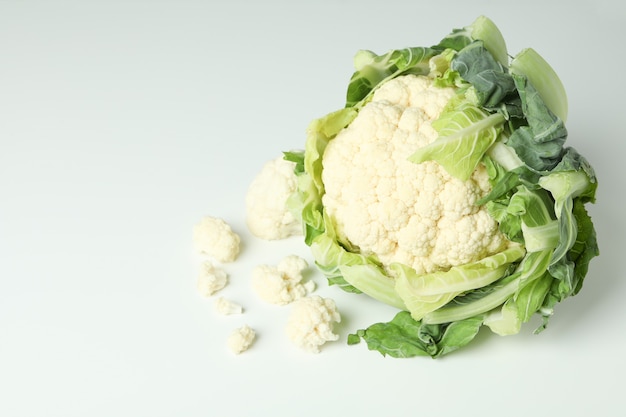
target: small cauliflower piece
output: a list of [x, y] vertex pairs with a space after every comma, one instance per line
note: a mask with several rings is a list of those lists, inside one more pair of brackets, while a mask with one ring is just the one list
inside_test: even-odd
[[219, 314], [224, 315], [241, 314], [243, 311], [243, 307], [240, 305], [224, 298], [225, 297], [218, 297], [215, 302], [215, 309]]
[[257, 237], [267, 240], [274, 240], [283, 239], [293, 235], [302, 234], [301, 224], [286, 207], [287, 198], [296, 190], [297, 183], [294, 171], [294, 163], [280, 157], [266, 163], [255, 179], [251, 183], [246, 196], [247, 224], [251, 233]]
[[247, 325], [243, 325], [243, 326], [236, 329], [229, 335], [227, 342], [228, 346], [233, 353], [239, 354], [249, 349], [255, 339], [256, 335], [255, 331]]
[[294, 303], [287, 323], [286, 332], [290, 340], [297, 346], [307, 351], [314, 353], [319, 353], [322, 345], [329, 341], [334, 341], [339, 338], [338, 334], [334, 333], [334, 324], [341, 322], [341, 316], [337, 309], [334, 300], [314, 295], [303, 298]]
[[233, 262], [239, 254], [240, 248], [240, 238], [223, 219], [210, 216], [204, 216], [199, 223], [194, 226], [193, 233], [193, 239], [197, 250], [211, 257], [220, 262]]
[[312, 292], [315, 288], [315, 283], [309, 280], [303, 283], [302, 271], [309, 266], [307, 261], [302, 258], [295, 255], [289, 255], [279, 262], [277, 266], [267, 265], [260, 265], [254, 268], [252, 275], [252, 284], [255, 291], [260, 298], [269, 303], [277, 305], [285, 305], [303, 297]]
[[208, 297], [212, 296], [215, 293], [225, 287], [228, 281], [228, 274], [222, 269], [216, 266], [211, 261], [206, 261], [201, 264], [201, 268], [197, 280], [197, 286], [198, 290], [203, 296]]

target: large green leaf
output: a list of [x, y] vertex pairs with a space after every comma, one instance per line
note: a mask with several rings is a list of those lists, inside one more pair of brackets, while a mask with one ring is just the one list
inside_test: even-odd
[[515, 75], [514, 79], [522, 102], [522, 108], [528, 125], [517, 128], [508, 140], [507, 145], [513, 148], [524, 163], [531, 168], [537, 171], [549, 171], [557, 165], [563, 156], [563, 146], [568, 134], [562, 119], [551, 112], [538, 92], [528, 79], [522, 76]]
[[419, 149], [408, 159], [416, 164], [431, 160], [437, 161], [450, 175], [464, 181], [470, 177], [488, 149], [496, 140], [501, 130], [505, 119], [500, 113], [489, 114], [474, 105], [467, 103], [442, 114], [433, 125], [439, 135], [438, 139], [426, 146]]
[[491, 284], [506, 275], [509, 266], [524, 257], [525, 251], [521, 245], [512, 245], [503, 251], [468, 264], [453, 267], [446, 271], [438, 271], [426, 274], [418, 274], [411, 268], [399, 263], [391, 264], [390, 267], [396, 277], [395, 291], [401, 298], [414, 319], [419, 320], [427, 314], [445, 305], [459, 294]]
[[346, 107], [353, 107], [359, 105], [381, 84], [402, 74], [411, 74], [426, 75], [430, 72], [429, 59], [441, 52], [440, 51], [425, 47], [415, 47], [389, 51], [383, 55], [377, 55], [370, 51], [361, 51], [355, 55], [355, 71], [351, 77], [346, 96]]
[[450, 353], [466, 345], [474, 339], [482, 324], [482, 317], [478, 316], [466, 320], [440, 325], [428, 325], [413, 319], [409, 313], [404, 311], [399, 313], [388, 323], [378, 323], [348, 336], [348, 343], [352, 345], [359, 343], [361, 339], [367, 342], [368, 349], [380, 352], [383, 356], [387, 355], [398, 358], [408, 358], [418, 356], [429, 356], [436, 358]]

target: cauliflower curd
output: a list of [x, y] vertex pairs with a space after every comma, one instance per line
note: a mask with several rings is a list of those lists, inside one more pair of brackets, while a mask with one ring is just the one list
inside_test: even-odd
[[484, 208], [473, 204], [490, 190], [489, 180], [485, 169], [481, 164], [468, 181], [462, 181], [451, 176], [436, 161], [428, 161], [418, 164], [408, 161], [408, 157], [418, 149], [436, 140], [438, 135], [431, 125], [455, 93], [454, 88], [442, 88], [434, 86], [431, 77], [405, 74], [387, 82], [376, 91], [370, 102], [363, 107], [353, 122], [330, 141], [324, 153], [322, 179], [326, 190], [322, 201], [327, 213], [335, 222], [339, 240], [366, 255], [374, 255], [385, 265], [397, 262], [410, 266], [418, 273], [428, 273], [475, 261], [503, 250], [510, 242], [499, 232], [497, 223]]

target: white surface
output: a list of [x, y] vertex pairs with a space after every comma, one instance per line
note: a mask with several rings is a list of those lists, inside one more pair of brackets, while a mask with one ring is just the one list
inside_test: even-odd
[[[622, 72], [626, 61], [618, 46], [624, 38], [625, 10], [617, 0], [564, 2], [452, 1], [447, 2], [385, 1], [264, 2], [104, 1], [0, 1], [0, 416], [226, 416], [419, 415], [616, 416], [623, 403], [620, 377], [626, 370], [624, 242], [624, 116]], [[260, 303], [248, 285], [250, 269], [258, 263], [273, 263], [293, 252], [312, 259], [300, 240], [266, 243], [252, 238], [245, 229], [243, 204], [246, 188], [263, 163], [285, 150], [302, 147], [308, 121], [342, 106], [354, 52], [363, 47], [381, 53], [393, 48], [434, 44], [454, 27], [465, 26], [481, 13], [491, 17], [502, 30], [512, 54], [530, 45], [552, 63], [566, 86], [570, 98], [569, 141], [594, 164], [601, 182], [596, 206], [591, 207], [603, 255], [593, 261], [582, 293], [559, 305], [548, 330], [535, 337], [532, 324], [515, 337], [502, 338], [483, 332], [468, 348], [439, 360], [385, 358], [362, 345], [345, 346], [347, 333], [392, 316], [393, 310], [327, 286], [320, 274], [312, 274], [321, 294], [333, 297], [344, 314], [340, 339], [315, 356], [292, 347], [283, 332], [289, 309]], [[244, 315], [222, 317], [194, 289], [200, 260], [191, 247], [191, 227], [206, 213], [225, 218], [241, 235], [245, 244], [239, 261], [227, 267], [232, 283], [220, 294], [244, 305]], [[236, 357], [225, 347], [229, 331], [246, 322], [257, 330], [258, 340], [248, 352]]]

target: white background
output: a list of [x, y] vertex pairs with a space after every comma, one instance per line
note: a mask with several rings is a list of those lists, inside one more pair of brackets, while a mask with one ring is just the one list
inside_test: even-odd
[[[607, 416], [620, 414], [623, 402], [622, 375], [626, 372], [624, 170], [624, 53], [626, 15], [620, 1], [318, 1], [314, 2], [168, 1], [4, 1], [0, 1], [0, 416], [223, 416], [420, 415]], [[516, 336], [502, 338], [483, 331], [469, 347], [443, 358], [392, 359], [367, 350], [366, 345], [346, 346], [347, 333], [393, 316], [393, 310], [326, 285], [320, 273], [310, 272], [320, 295], [334, 297], [343, 315], [339, 342], [328, 344], [318, 356], [294, 348], [283, 333], [289, 308], [269, 306], [258, 300], [249, 285], [250, 270], [259, 263], [273, 264], [292, 252], [311, 260], [307, 247], [297, 239], [269, 243], [253, 238], [246, 229], [244, 200], [247, 186], [266, 161], [303, 144], [308, 121], [342, 106], [354, 54], [360, 48], [382, 53], [393, 48], [434, 45], [453, 28], [468, 25], [481, 13], [491, 17], [502, 30], [512, 55], [528, 45], [543, 55], [562, 77], [570, 99], [569, 142], [595, 165], [600, 182], [597, 205], [589, 208], [596, 225], [602, 254], [593, 261], [582, 293], [559, 305], [547, 331], [533, 336], [534, 322]], [[191, 229], [204, 214], [225, 218], [243, 238], [240, 260], [225, 266], [232, 278], [221, 294], [244, 305], [244, 315], [224, 317], [215, 314], [211, 300], [200, 297], [194, 286], [201, 258], [192, 250]], [[236, 357], [225, 347], [228, 333], [246, 322], [259, 332], [252, 349]]]

